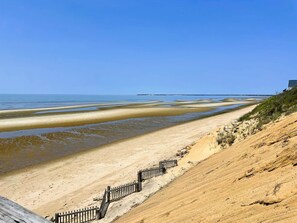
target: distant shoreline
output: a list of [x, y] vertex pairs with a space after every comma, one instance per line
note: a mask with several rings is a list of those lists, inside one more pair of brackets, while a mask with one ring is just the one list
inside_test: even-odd
[[269, 97], [274, 95], [272, 94], [170, 94], [164, 93], [166, 94], [158, 93], [140, 93], [136, 95], [139, 96], [236, 96], [251, 97]]

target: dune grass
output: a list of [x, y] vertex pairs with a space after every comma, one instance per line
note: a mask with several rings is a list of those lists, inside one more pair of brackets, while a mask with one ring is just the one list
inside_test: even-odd
[[296, 111], [297, 111], [297, 87], [279, 94], [268, 98], [265, 100], [254, 109], [250, 112], [240, 118], [239, 121], [244, 121], [252, 119], [250, 118], [254, 118], [258, 119], [259, 123], [259, 127], [262, 127], [261, 126], [277, 119], [282, 115], [287, 115]]

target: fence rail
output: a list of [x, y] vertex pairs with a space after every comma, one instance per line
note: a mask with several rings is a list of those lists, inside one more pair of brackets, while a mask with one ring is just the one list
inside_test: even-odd
[[162, 175], [166, 173], [166, 169], [172, 167], [177, 166], [177, 160], [164, 160], [159, 162], [159, 167], [141, 170], [138, 173], [137, 178], [137, 182], [134, 182], [120, 186], [112, 188], [108, 186], [103, 195], [100, 207], [91, 207], [68, 212], [60, 213], [55, 213], [54, 223], [84, 223], [104, 218], [108, 209], [110, 203], [119, 200], [124, 197], [136, 192], [140, 192], [142, 189], [142, 181], [158, 176]]
[[142, 181], [145, 180], [158, 176], [162, 175], [166, 172], [166, 168], [162, 167], [156, 167], [158, 168], [153, 168], [142, 170], [140, 171], [141, 175], [141, 179]]
[[97, 217], [99, 208], [96, 206], [97, 207], [93, 207], [81, 209], [73, 211], [66, 212], [60, 213], [56, 213], [55, 216], [55, 223], [82, 223], [91, 221], [96, 219]]
[[112, 188], [109, 190], [110, 196], [110, 202], [116, 201], [124, 197], [133, 193], [138, 192], [138, 187], [139, 183], [138, 182], [135, 182], [131, 183], [116, 187]]
[[162, 160], [164, 161], [160, 161], [159, 164], [160, 168], [162, 166], [166, 168], [169, 168], [174, 167], [178, 165], [177, 162], [177, 160]]

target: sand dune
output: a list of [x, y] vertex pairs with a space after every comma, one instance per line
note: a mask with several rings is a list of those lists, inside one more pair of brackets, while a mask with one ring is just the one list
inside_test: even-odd
[[158, 192], [142, 204], [116, 221], [117, 223], [126, 222], [158, 223], [203, 222], [297, 222], [297, 217], [296, 213], [297, 207], [297, 183], [296, 179], [297, 173], [297, 155], [296, 151], [297, 141], [297, 113], [284, 118], [280, 121], [269, 125], [262, 131], [212, 156], [199, 164], [174, 181], [167, 187]]

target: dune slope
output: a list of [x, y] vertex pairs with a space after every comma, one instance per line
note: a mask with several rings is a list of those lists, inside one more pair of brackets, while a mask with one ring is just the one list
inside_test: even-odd
[[137, 222], [141, 223], [166, 222], [284, 222], [297, 222], [297, 216], [297, 122], [297, 112], [269, 125], [260, 132], [206, 159], [177, 179], [168, 186], [151, 197], [145, 202], [117, 220], [116, 222]]

